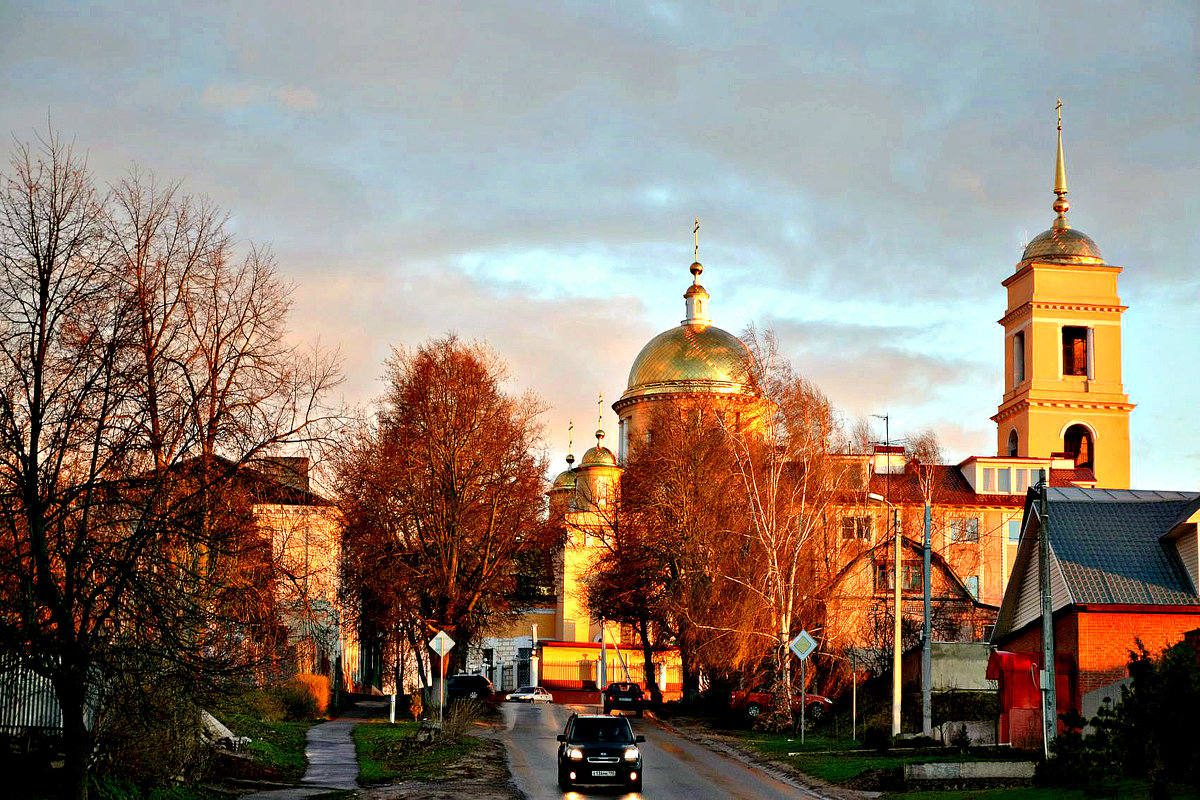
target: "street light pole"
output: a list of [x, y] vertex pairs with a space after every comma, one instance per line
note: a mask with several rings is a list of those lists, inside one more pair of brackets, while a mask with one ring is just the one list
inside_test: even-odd
[[931, 506], [927, 495], [924, 511], [923, 562], [923, 619], [922, 642], [922, 731], [924, 736], [932, 737], [931, 692], [932, 671], [931, 666]]
[[902, 561], [901, 540], [898, 517], [899, 511], [890, 501], [876, 493], [868, 493], [867, 499], [885, 504], [891, 511], [894, 553], [893, 580], [893, 612], [894, 616], [893, 637], [892, 736], [898, 736], [900, 732], [901, 716], [901, 666], [902, 655], [901, 632], [901, 575], [900, 570]]

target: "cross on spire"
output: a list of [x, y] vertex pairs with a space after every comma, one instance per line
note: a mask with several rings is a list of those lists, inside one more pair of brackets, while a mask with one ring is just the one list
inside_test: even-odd
[[604, 438], [605, 434], [603, 430], [603, 395], [601, 391], [598, 396], [598, 425], [596, 433], [597, 447], [601, 447], [601, 440]]
[[700, 228], [700, 224], [697, 216], [694, 221], [694, 262], [698, 262], [698, 236]]
[[1053, 228], [1070, 228], [1066, 215], [1070, 207], [1070, 202], [1066, 197], [1068, 190], [1065, 168], [1065, 160], [1062, 139], [1062, 102], [1060, 97], [1056, 102], [1057, 124], [1057, 149], [1054, 192], [1057, 197], [1052, 207], [1058, 215], [1053, 224]]

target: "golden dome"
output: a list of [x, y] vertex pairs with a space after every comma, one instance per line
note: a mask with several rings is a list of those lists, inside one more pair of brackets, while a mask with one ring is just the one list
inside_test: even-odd
[[1067, 226], [1056, 226], [1038, 235], [1028, 243], [1022, 255], [1021, 262], [1035, 261], [1062, 264], [1081, 264], [1100, 265], [1104, 264], [1099, 248], [1093, 239], [1081, 231]]
[[554, 480], [551, 491], [568, 490], [573, 490], [576, 485], [576, 474], [573, 469], [569, 468], [557, 476]]
[[581, 461], [581, 468], [595, 466], [617, 466], [617, 459], [614, 453], [600, 444], [587, 450], [584, 455]]
[[714, 326], [685, 323], [655, 336], [643, 348], [633, 363], [623, 399], [639, 396], [680, 392], [706, 392], [756, 394], [752, 373], [755, 365], [753, 357], [743, 342], [732, 334]]

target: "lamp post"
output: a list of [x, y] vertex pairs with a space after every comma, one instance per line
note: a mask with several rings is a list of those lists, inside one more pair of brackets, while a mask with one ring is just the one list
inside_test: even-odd
[[896, 506], [882, 496], [875, 493], [867, 493], [867, 499], [885, 504], [891, 509], [894, 552], [893, 581], [893, 613], [894, 617], [893, 638], [892, 737], [898, 736], [900, 732], [901, 714], [901, 665], [902, 655], [901, 632], [901, 568], [902, 560], [900, 531], [897, 518], [898, 512]]

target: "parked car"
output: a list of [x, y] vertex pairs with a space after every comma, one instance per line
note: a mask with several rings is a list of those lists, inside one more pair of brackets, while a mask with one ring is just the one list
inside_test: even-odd
[[640, 791], [643, 783], [643, 760], [638, 744], [646, 741], [643, 735], [635, 735], [627, 718], [604, 715], [573, 715], [568, 720], [564, 733], [557, 736], [559, 743], [557, 762], [559, 787], [565, 791], [582, 784], [599, 784], [626, 787], [632, 791]]
[[538, 686], [528, 686], [519, 688], [514, 691], [508, 693], [506, 698], [508, 702], [544, 703], [548, 704], [553, 702], [553, 697], [551, 693], [542, 687]]
[[613, 682], [607, 687], [603, 696], [603, 712], [608, 715], [612, 710], [627, 711], [634, 711], [639, 718], [643, 715], [644, 701], [643, 692], [639, 684], [630, 682], [619, 683]]
[[[743, 712], [752, 719], [773, 708], [775, 703], [775, 697], [772, 693], [763, 691], [733, 691], [730, 700], [730, 709]], [[825, 713], [832, 709], [833, 701], [823, 696], [812, 694], [796, 693], [792, 699], [792, 712], [797, 715], [804, 706], [806, 718], [813, 722], [820, 720]]]
[[447, 702], [460, 699], [483, 699], [490, 698], [495, 694], [493, 684], [486, 676], [479, 674], [458, 674], [450, 677], [447, 683], [446, 692], [446, 698]]

